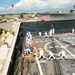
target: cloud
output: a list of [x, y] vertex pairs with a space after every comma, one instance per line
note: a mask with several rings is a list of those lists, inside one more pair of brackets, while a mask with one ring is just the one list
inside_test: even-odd
[[4, 7], [0, 7], [0, 11], [2, 11], [6, 9]]
[[[75, 0], [20, 0], [19, 2], [15, 4], [15, 11], [30, 11], [28, 10], [32, 11], [36, 11], [38, 10], [41, 11], [39, 10], [52, 9], [59, 9], [63, 8], [64, 9], [70, 7], [71, 6], [72, 8], [75, 3]], [[70, 5], [70, 6], [69, 7], [69, 5]], [[70, 9], [69, 8], [69, 10], [70, 10]]]
[[[59, 10], [59, 11], [64, 9], [67, 10], [68, 10], [72, 9], [75, 4], [75, 0], [20, 0], [19, 2], [14, 5], [14, 12], [36, 12], [49, 11], [56, 10], [54, 11]], [[11, 14], [12, 11], [10, 10], [12, 10], [11, 6], [7, 8], [8, 12], [10, 11]], [[0, 10], [4, 10], [5, 9], [0, 7]]]

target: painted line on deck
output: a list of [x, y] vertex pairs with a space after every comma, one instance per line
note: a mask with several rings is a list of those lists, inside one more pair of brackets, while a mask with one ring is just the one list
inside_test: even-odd
[[[37, 62], [37, 64], [39, 69], [40, 75], [44, 75], [42, 69], [39, 61], [37, 56], [37, 54], [35, 58]], [[36, 50], [37, 53], [36, 47], [33, 48]]]
[[44, 48], [46, 51], [47, 52], [48, 52], [47, 47], [51, 42], [47, 43], [44, 47]]
[[72, 53], [66, 48], [64, 48], [66, 47], [62, 45], [59, 41], [54, 38], [53, 39], [63, 48], [74, 58], [75, 58], [75, 55]]
[[44, 60], [42, 61], [39, 62], [41, 63], [45, 63], [47, 61]]

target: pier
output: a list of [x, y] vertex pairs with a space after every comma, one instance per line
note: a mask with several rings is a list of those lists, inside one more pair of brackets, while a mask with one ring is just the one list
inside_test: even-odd
[[[15, 45], [17, 38], [20, 26], [20, 22], [8, 22], [10, 23], [6, 23], [0, 24], [0, 28], [1, 27], [4, 29], [8, 30], [9, 29], [13, 29], [11, 30], [15, 33], [13, 34], [7, 34], [9, 35], [5, 34], [2, 34], [0, 38], [0, 75], [7, 75], [10, 63], [11, 63], [12, 59], [12, 57]], [[6, 36], [6, 37], [5, 41], [9, 44], [9, 48], [7, 45], [8, 44], [3, 44], [2, 41], [2, 36]]]

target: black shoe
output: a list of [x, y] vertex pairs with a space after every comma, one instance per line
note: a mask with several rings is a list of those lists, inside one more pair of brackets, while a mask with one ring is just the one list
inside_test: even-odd
[[40, 59], [39, 58], [39, 60], [40, 60]]
[[50, 62], [50, 59], [49, 60]]
[[46, 60], [46, 58], [43, 59]]
[[61, 59], [60, 58], [60, 60], [61, 60]]
[[67, 60], [66, 57], [65, 60]]
[[36, 55], [33, 55], [33, 57], [36, 57]]

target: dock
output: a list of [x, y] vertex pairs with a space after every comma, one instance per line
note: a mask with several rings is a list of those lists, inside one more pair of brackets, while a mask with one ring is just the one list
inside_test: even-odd
[[[0, 24], [0, 27], [7, 30], [9, 29], [13, 29], [11, 30], [14, 31], [14, 35], [12, 34], [7, 35], [5, 41], [7, 41], [7, 43], [11, 46], [7, 47], [7, 45], [2, 43], [2, 39], [0, 36], [0, 75], [7, 75], [7, 74], [11, 60], [11, 59], [14, 49], [17, 38], [20, 26], [20, 22], [15, 22], [17, 21], [13, 22], [15, 21], [11, 22]], [[5, 35], [6, 35], [6, 34], [5, 33]], [[2, 35], [1, 34], [1, 36], [2, 36]]]

